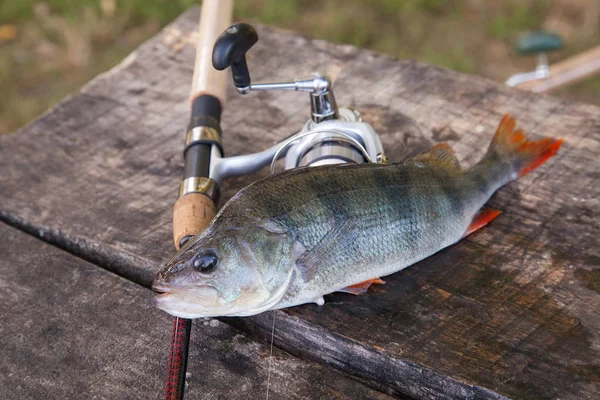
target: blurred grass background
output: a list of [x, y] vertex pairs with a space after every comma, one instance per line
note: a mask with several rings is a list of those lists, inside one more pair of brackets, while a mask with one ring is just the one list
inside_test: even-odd
[[[481, 75], [501, 82], [514, 73], [534, 69], [534, 57], [519, 57], [514, 50], [514, 42], [521, 33], [534, 29], [546, 29], [562, 35], [566, 43], [565, 49], [550, 55], [550, 63], [583, 51], [600, 43], [600, 0], [371, 0], [235, 0], [235, 15], [237, 19], [278, 26], [329, 41], [351, 44], [390, 54], [399, 58], [411, 58], [463, 72]], [[13, 131], [80, 87], [96, 75], [111, 68], [142, 42], [150, 37], [188, 8], [201, 2], [194, 0], [0, 0], [0, 134]], [[555, 93], [559, 96], [600, 105], [600, 77], [595, 77]]]

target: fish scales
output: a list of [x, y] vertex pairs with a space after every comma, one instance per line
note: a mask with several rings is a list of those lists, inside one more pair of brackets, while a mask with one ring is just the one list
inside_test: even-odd
[[498, 215], [498, 211], [481, 209], [497, 189], [540, 165], [558, 151], [562, 141], [549, 138], [529, 143], [512, 118], [505, 115], [485, 156], [471, 169], [462, 171], [451, 147], [443, 143], [404, 163], [324, 166], [289, 170], [256, 182], [243, 189], [224, 206], [207, 230], [188, 242], [157, 276], [153, 288], [164, 293], [157, 298], [157, 305], [171, 314], [187, 318], [210, 316], [253, 315], [266, 310], [288, 307], [309, 302], [323, 303], [323, 295], [394, 273], [417, 262], [458, 241], [466, 235], [482, 227]]
[[[269, 220], [298, 239], [306, 249], [314, 248], [337, 224], [350, 221], [360, 233], [325, 268], [318, 268], [310, 280], [304, 280], [299, 274], [295, 275], [289, 289], [279, 306], [284, 307], [297, 296], [318, 298], [322, 287], [330, 287], [336, 290], [378, 275], [384, 276], [398, 270], [400, 264], [409, 265], [444, 247], [465, 231], [474, 213], [479, 207], [471, 206], [475, 187], [465, 175], [449, 172], [435, 165], [408, 162], [398, 164], [361, 166], [349, 165], [336, 168], [326, 167], [306, 168], [276, 175], [258, 184], [251, 185], [241, 191], [229, 208], [223, 210], [222, 217], [234, 222], [240, 215]], [[345, 270], [348, 265], [355, 265], [351, 275]]]
[[[276, 208], [257, 209], [258, 215], [276, 222], [294, 235], [309, 250], [324, 239], [335, 226], [345, 222], [354, 226], [358, 233], [342, 252], [329, 260], [326, 266], [318, 265], [310, 266], [317, 269], [310, 281], [295, 275], [289, 290], [279, 306], [284, 307], [301, 292], [304, 297], [318, 297], [322, 287], [329, 287], [335, 290], [378, 276], [385, 276], [417, 261], [452, 243], [464, 232], [478, 208], [477, 204], [486, 200], [472, 201], [477, 190], [470, 180], [463, 175], [449, 173], [441, 168], [409, 162], [400, 164], [374, 166], [370, 169], [351, 166], [335, 169], [319, 166], [319, 171], [273, 178], [268, 185], [250, 187], [243, 197], [244, 203], [257, 204], [260, 198], [269, 198], [260, 204], [279, 204]], [[348, 273], [347, 265], [353, 265], [352, 274]], [[275, 209], [277, 213], [269, 215]]]

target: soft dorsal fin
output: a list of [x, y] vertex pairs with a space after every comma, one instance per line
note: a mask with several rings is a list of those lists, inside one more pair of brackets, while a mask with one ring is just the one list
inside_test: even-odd
[[440, 143], [431, 148], [429, 151], [420, 154], [409, 160], [412, 161], [434, 164], [449, 170], [461, 170], [460, 164], [452, 147], [446, 143]]

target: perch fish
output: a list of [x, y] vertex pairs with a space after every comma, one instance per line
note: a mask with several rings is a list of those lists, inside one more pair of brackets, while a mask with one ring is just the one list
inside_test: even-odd
[[516, 130], [515, 119], [505, 115], [485, 156], [474, 167], [463, 171], [451, 147], [446, 144], [438, 144], [429, 151], [402, 163], [324, 166], [295, 169], [267, 177], [244, 188], [225, 205], [206, 230], [188, 242], [158, 274], [152, 288], [161, 293], [155, 300], [159, 308], [173, 315], [186, 318], [222, 316], [248, 316], [263, 312], [312, 302], [322, 305], [324, 295], [337, 291], [361, 294], [373, 283], [382, 283], [381, 277], [397, 272], [457, 242], [499, 215], [500, 211], [482, 208], [495, 191], [539, 166], [556, 153], [563, 140], [550, 138], [528, 142], [522, 130]]

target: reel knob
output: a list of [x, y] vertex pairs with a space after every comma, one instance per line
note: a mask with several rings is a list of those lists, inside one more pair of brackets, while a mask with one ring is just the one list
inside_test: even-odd
[[240, 93], [247, 93], [250, 89], [251, 81], [245, 55], [258, 40], [258, 36], [256, 31], [251, 25], [244, 23], [233, 24], [219, 36], [213, 48], [212, 62], [215, 69], [223, 70], [231, 66], [234, 83]]

